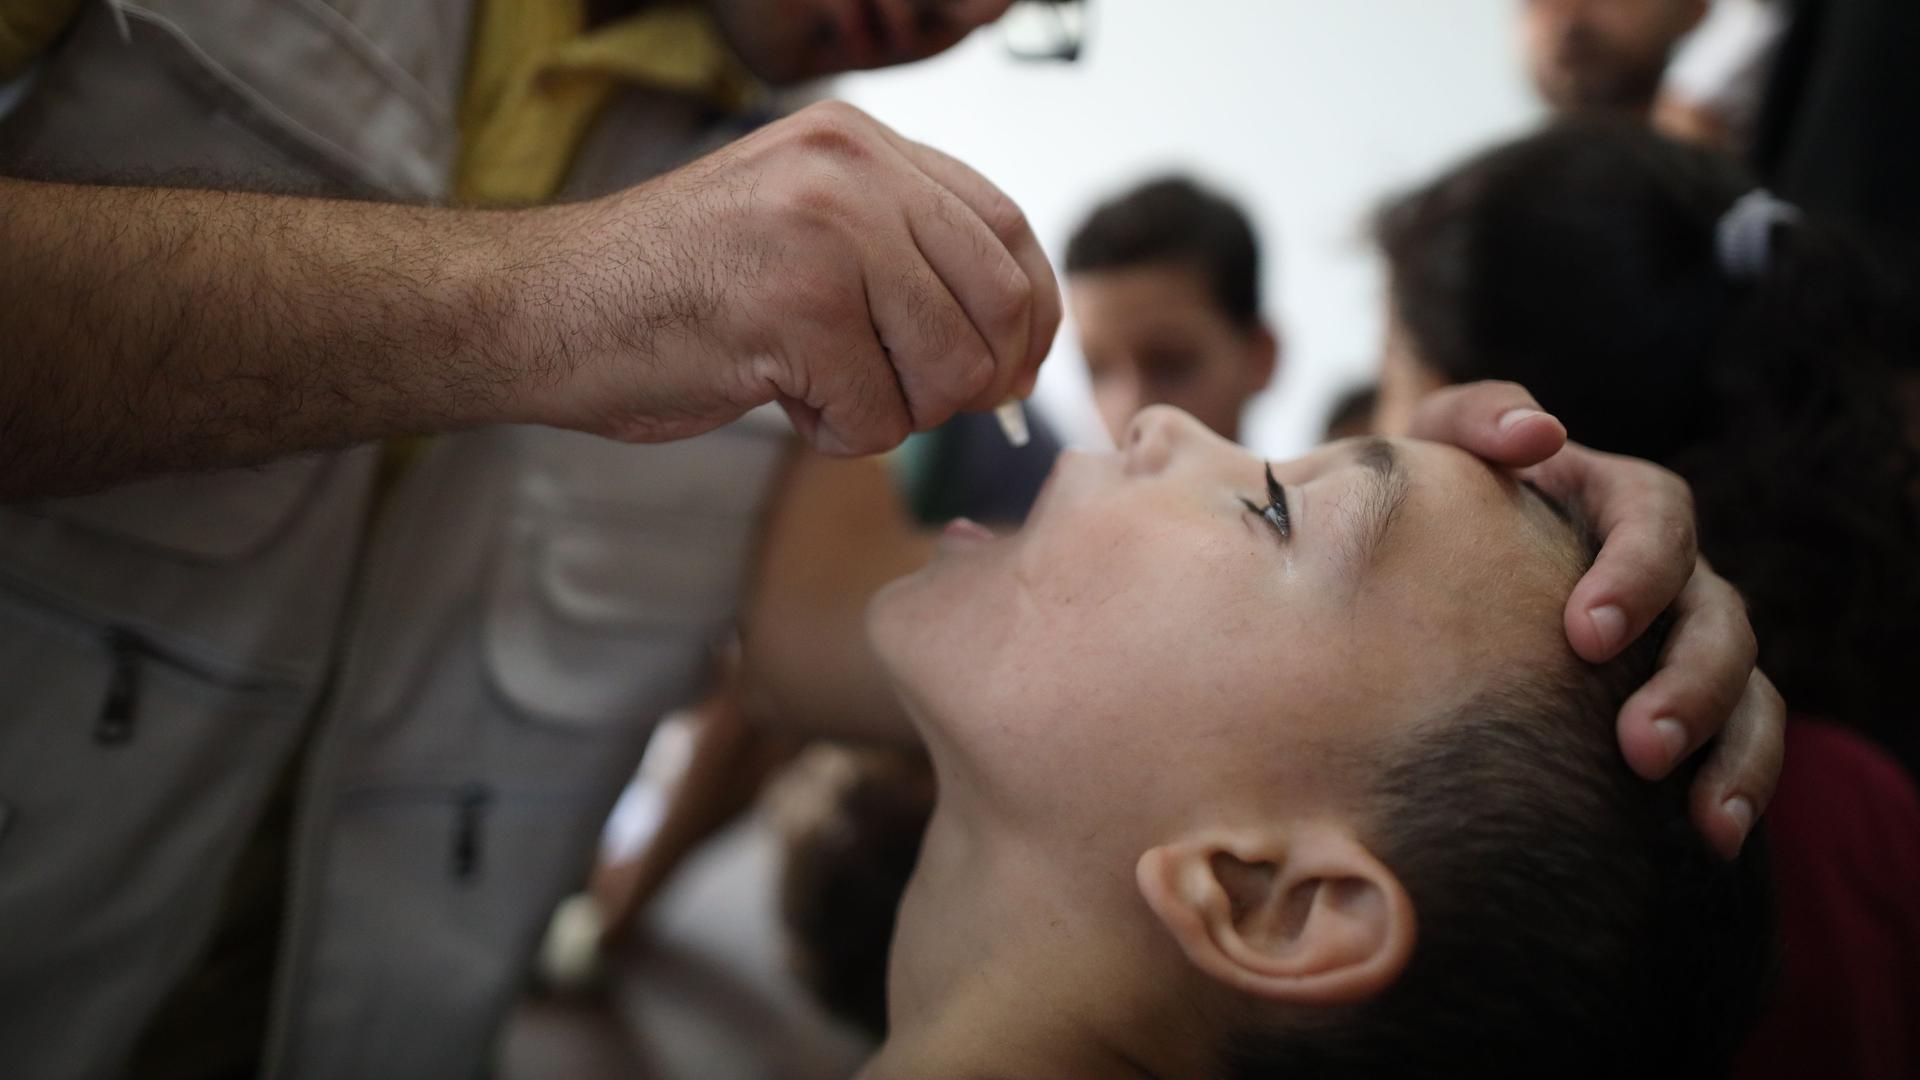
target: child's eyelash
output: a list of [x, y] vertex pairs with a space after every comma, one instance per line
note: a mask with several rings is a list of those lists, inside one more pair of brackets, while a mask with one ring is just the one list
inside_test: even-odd
[[1268, 500], [1267, 505], [1261, 506], [1241, 496], [1240, 500], [1247, 510], [1268, 523], [1284, 539], [1290, 538], [1290, 517], [1283, 488], [1273, 475], [1269, 464], [1265, 472]]

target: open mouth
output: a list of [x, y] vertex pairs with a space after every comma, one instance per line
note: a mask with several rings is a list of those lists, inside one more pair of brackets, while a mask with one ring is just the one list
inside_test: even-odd
[[949, 522], [941, 532], [941, 546], [950, 550], [967, 550], [992, 541], [998, 538], [990, 529], [968, 518], [958, 517]]

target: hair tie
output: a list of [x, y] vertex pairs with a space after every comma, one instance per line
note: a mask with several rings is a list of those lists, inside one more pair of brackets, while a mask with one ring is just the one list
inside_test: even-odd
[[1771, 259], [1771, 240], [1774, 226], [1798, 223], [1803, 216], [1798, 208], [1774, 196], [1764, 189], [1755, 189], [1737, 199], [1721, 217], [1716, 228], [1716, 251], [1722, 271], [1737, 282], [1759, 279], [1767, 270]]

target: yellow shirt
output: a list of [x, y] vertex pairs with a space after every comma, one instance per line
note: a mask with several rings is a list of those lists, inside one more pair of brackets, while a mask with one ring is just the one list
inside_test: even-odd
[[460, 116], [461, 150], [454, 186], [456, 200], [467, 205], [522, 205], [547, 201], [557, 192], [579, 147], [598, 112], [623, 83], [700, 98], [729, 111], [745, 107], [759, 91], [753, 79], [724, 42], [704, 5], [681, 2], [652, 4], [633, 15], [587, 32], [583, 0], [484, 0], [478, 13]]

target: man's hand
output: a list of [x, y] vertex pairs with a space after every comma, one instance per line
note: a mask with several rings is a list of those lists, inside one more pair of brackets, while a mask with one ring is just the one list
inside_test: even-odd
[[1621, 747], [1632, 769], [1655, 780], [1717, 735], [1718, 739], [1692, 790], [1692, 817], [1703, 834], [1724, 856], [1733, 857], [1772, 795], [1782, 764], [1785, 705], [1766, 677], [1755, 668], [1756, 643], [1738, 592], [1698, 557], [1690, 491], [1679, 476], [1645, 461], [1597, 452], [1567, 442], [1565, 428], [1515, 383], [1481, 382], [1450, 388], [1423, 401], [1414, 417], [1410, 434], [1460, 446], [1487, 460], [1513, 467], [1544, 490], [1577, 503], [1603, 538], [1602, 550], [1569, 599], [1564, 615], [1568, 639], [1581, 658], [1598, 663], [1614, 657], [1663, 611], [1672, 608], [1674, 623], [1654, 677], [1624, 702], [1617, 722]]
[[825, 103], [783, 120], [650, 184], [597, 201], [530, 213], [519, 233], [530, 254], [524, 273], [527, 351], [557, 358], [555, 382], [530, 400], [536, 420], [637, 442], [683, 438], [722, 424], [761, 404], [778, 400], [806, 439], [827, 454], [860, 454], [884, 450], [964, 409], [982, 409], [1031, 390], [1061, 317], [1057, 282], [1024, 217], [1011, 200], [963, 163], [898, 135], [849, 105]]
[[283, 454], [510, 421], [548, 423], [634, 440], [680, 439], [720, 425], [763, 403], [779, 400], [814, 446], [840, 455], [880, 451], [964, 408], [982, 409], [1030, 391], [1061, 316], [1058, 286], [1024, 218], [1008, 198], [961, 163], [903, 138], [848, 106], [819, 105], [651, 183], [592, 202], [533, 210], [470, 211], [172, 189], [141, 189], [0, 181], [0, 500], [53, 496], [167, 471], [255, 464]]

